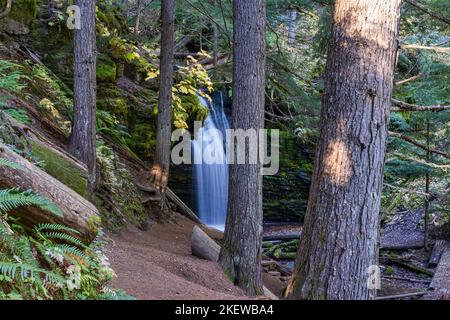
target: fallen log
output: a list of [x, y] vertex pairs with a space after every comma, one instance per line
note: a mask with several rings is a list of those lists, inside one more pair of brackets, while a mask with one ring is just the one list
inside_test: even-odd
[[292, 233], [290, 234], [271, 235], [269, 235], [263, 236], [263, 241], [268, 241], [285, 240], [298, 240], [300, 237], [300, 233]]
[[[220, 252], [220, 246], [211, 238], [198, 226], [194, 226], [193, 230], [192, 235], [191, 247], [193, 255], [206, 260], [216, 262], [218, 261]], [[279, 300], [279, 298], [263, 285], [264, 295], [272, 300]]]
[[42, 223], [53, 223], [66, 225], [79, 231], [78, 238], [86, 242], [90, 242], [96, 235], [99, 221], [99, 214], [96, 207], [77, 193], [24, 158], [12, 151], [5, 145], [0, 142], [0, 157], [17, 163], [24, 170], [18, 170], [7, 167], [0, 167], [0, 188], [18, 188], [22, 190], [31, 190], [47, 198], [60, 208], [64, 215], [62, 219], [52, 214], [35, 207], [24, 207], [13, 211], [10, 215], [20, 218], [20, 222], [26, 228], [31, 228], [37, 224]]
[[397, 280], [411, 282], [420, 283], [424, 283], [428, 284], [432, 281], [431, 280], [421, 279], [416, 279], [404, 277], [392, 276], [384, 276], [381, 278], [392, 280]]
[[437, 267], [435, 274], [431, 282], [429, 289], [433, 290], [424, 298], [431, 299], [440, 299], [444, 296], [450, 295], [450, 243], [446, 241], [446, 244]]
[[192, 234], [192, 238], [191, 247], [193, 255], [206, 260], [213, 261], [218, 261], [220, 252], [220, 246], [211, 238], [200, 228], [198, 226], [194, 226]]
[[420, 291], [422, 292], [417, 292], [401, 294], [396, 295], [382, 296], [375, 298], [375, 300], [386, 300], [402, 298], [414, 297], [418, 297], [426, 295], [429, 292], [425, 291]]
[[176, 195], [173, 191], [168, 188], [166, 190], [166, 196], [174, 203], [175, 203], [180, 210], [182, 214], [197, 223], [203, 225], [201, 221], [193, 211]]
[[399, 266], [410, 270], [419, 273], [430, 276], [431, 278], [434, 274], [434, 272], [428, 269], [418, 266], [414, 264], [403, 261], [401, 259], [385, 256], [381, 256], [380, 259], [383, 259], [388, 261]]
[[430, 267], [432, 268], [437, 266], [446, 247], [446, 243], [448, 243], [444, 240], [437, 240], [435, 243], [431, 253], [430, 258], [428, 262], [428, 267]]

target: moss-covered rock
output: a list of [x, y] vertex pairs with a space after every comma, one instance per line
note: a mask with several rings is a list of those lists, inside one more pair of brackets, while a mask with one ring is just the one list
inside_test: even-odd
[[116, 64], [106, 55], [102, 54], [97, 57], [96, 73], [97, 81], [100, 82], [114, 82], [116, 79], [116, 72], [117, 74]]
[[44, 162], [44, 170], [49, 174], [60, 181], [79, 194], [83, 196], [85, 195], [87, 188], [87, 175], [85, 171], [81, 169], [78, 165], [71, 160], [62, 156], [54, 150], [36, 142], [32, 142], [31, 145], [33, 156], [37, 157]]
[[24, 145], [24, 144], [21, 138], [17, 135], [15, 131], [11, 126], [9, 121], [9, 117], [5, 112], [0, 110], [0, 142], [5, 144], [12, 145], [20, 149], [23, 149]]

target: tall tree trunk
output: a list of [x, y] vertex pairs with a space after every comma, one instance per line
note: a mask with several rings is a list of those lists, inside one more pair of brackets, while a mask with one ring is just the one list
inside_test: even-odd
[[134, 32], [137, 36], [140, 32], [140, 28], [141, 10], [141, 4], [142, 0], [137, 0], [137, 8], [135, 24], [135, 28]]
[[174, 0], [163, 0], [161, 8], [162, 24], [160, 70], [160, 82], [157, 127], [157, 141], [155, 158], [151, 174], [153, 182], [158, 189], [164, 193], [166, 188], [169, 174], [170, 160], [170, 146], [172, 114], [172, 97], [173, 75], [174, 45]]
[[[228, 213], [225, 230], [224, 241], [220, 256], [220, 262], [226, 273], [240, 287], [249, 295], [262, 294], [261, 257], [262, 231], [262, 177], [260, 173], [261, 164], [249, 164], [249, 151], [247, 147], [246, 154], [247, 164], [231, 164], [230, 169], [230, 183], [228, 205]], [[233, 4], [234, 22], [234, 59], [233, 82], [233, 109], [232, 113], [234, 129], [262, 129], [264, 125], [265, 62], [265, 0], [235, 0]]]
[[[424, 219], [424, 246], [425, 250], [428, 250], [429, 226], [429, 213], [430, 203], [429, 196], [426, 196], [425, 200]], [[430, 120], [428, 117], [426, 127], [426, 144], [429, 149], [430, 147], [431, 142], [430, 131]], [[430, 189], [430, 174], [431, 173], [427, 172], [425, 178], [425, 193], [429, 195]], [[431, 154], [428, 150], [426, 154], [426, 159], [428, 163], [430, 162], [431, 158]]]
[[[216, 24], [214, 23], [212, 23], [213, 33], [213, 63], [214, 67], [217, 66], [218, 60], [218, 28]], [[214, 3], [215, 7], [219, 7], [218, 6], [217, 0], [214, 0]]]
[[81, 21], [81, 29], [75, 30], [74, 41], [74, 106], [73, 123], [69, 149], [70, 153], [88, 166], [88, 174], [89, 188], [92, 192], [95, 184], [96, 158], [96, 53], [95, 0], [78, 0], [74, 3], [80, 7]]
[[289, 19], [288, 38], [288, 45], [290, 46], [294, 46], [295, 44], [297, 32], [297, 12], [295, 9], [291, 9], [289, 13]]
[[334, 5], [332, 34], [329, 45], [319, 140], [316, 152], [315, 164], [307, 212], [296, 261], [296, 267], [287, 292], [297, 299], [370, 299], [370, 293], [367, 284], [369, 267], [377, 264], [377, 235], [387, 133], [397, 45], [398, 26], [401, 0], [337, 0]]

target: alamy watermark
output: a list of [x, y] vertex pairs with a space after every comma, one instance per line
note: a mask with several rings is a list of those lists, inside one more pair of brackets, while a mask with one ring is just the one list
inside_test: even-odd
[[[220, 129], [212, 128], [208, 129], [202, 128], [202, 122], [194, 121], [194, 137], [186, 129], [178, 129], [173, 132], [171, 138], [173, 142], [179, 142], [173, 146], [171, 153], [171, 159], [174, 165], [187, 164], [191, 164], [198, 165], [202, 164], [213, 165], [234, 164], [241, 165], [261, 165], [261, 175], [274, 175], [278, 173], [279, 167], [279, 130], [275, 129], [270, 130], [264, 129], [250, 129], [246, 130], [240, 129], [229, 129], [225, 130], [225, 138], [223, 133]], [[270, 135], [270, 145], [268, 138]], [[219, 144], [213, 143], [219, 141]]]
[[72, 5], [67, 8], [66, 12], [69, 16], [66, 22], [66, 25], [68, 29], [73, 30], [80, 30], [81, 28], [81, 11], [79, 6], [75, 5]]

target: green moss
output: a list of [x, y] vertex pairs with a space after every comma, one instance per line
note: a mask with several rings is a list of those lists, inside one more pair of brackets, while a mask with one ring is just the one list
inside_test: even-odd
[[57, 179], [76, 192], [81, 195], [84, 196], [87, 189], [87, 174], [71, 161], [61, 156], [52, 150], [34, 141], [31, 146], [33, 155], [38, 157], [45, 162], [45, 171], [52, 176]]
[[97, 81], [100, 82], [114, 82], [116, 79], [116, 64], [106, 55], [100, 54], [97, 59], [96, 73]]
[[141, 197], [130, 173], [126, 168], [119, 160], [111, 148], [105, 145], [99, 145], [97, 148], [97, 155], [101, 177], [96, 196], [96, 204], [100, 211], [103, 223], [107, 228], [113, 231], [119, 230], [124, 226], [127, 221], [142, 229], [147, 228], [147, 215], [140, 201]]
[[128, 112], [127, 103], [126, 99], [120, 98], [109, 98], [105, 99], [98, 99], [97, 102], [97, 109], [107, 111], [114, 115], [118, 116], [121, 118], [127, 117], [126, 116]]
[[101, 225], [101, 218], [98, 216], [93, 215], [88, 218], [87, 223], [89, 230], [93, 231], [92, 232], [92, 233], [97, 234]]
[[385, 271], [385, 274], [389, 276], [394, 274], [394, 268], [392, 266], [388, 266]]
[[31, 23], [33, 19], [37, 16], [38, 10], [38, 0], [14, 0], [12, 5], [11, 12], [8, 17], [12, 19], [26, 24]]

